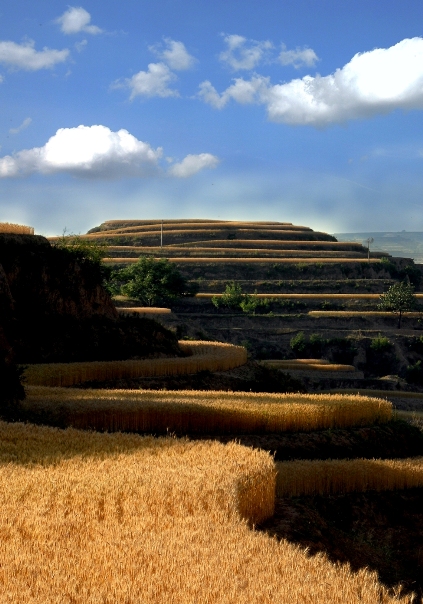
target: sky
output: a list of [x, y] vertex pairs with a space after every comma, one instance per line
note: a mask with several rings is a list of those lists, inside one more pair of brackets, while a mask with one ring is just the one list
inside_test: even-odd
[[262, 220], [291, 222], [327, 232], [423, 231], [423, 1], [419, 0], [154, 0], [83, 0], [82, 4], [67, 4], [57, 0], [13, 0], [0, 6], [0, 221], [32, 225], [39, 234], [83, 233], [104, 221], [114, 219], [203, 218], [229, 220]]

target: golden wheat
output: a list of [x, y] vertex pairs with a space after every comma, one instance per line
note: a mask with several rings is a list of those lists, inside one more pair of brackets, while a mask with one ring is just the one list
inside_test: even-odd
[[307, 360], [292, 360], [282, 361], [278, 360], [274, 361], [270, 360], [268, 361], [262, 361], [262, 364], [272, 367], [284, 370], [310, 371], [335, 372], [354, 372], [356, 368], [352, 365], [342, 364], [337, 364], [326, 362], [326, 363], [319, 361], [315, 363], [311, 359], [309, 363]]
[[[383, 318], [393, 318], [393, 312], [375, 311], [309, 311], [308, 315], [318, 318], [319, 317], [350, 317], [371, 316]], [[405, 312], [401, 314], [404, 318], [408, 317], [411, 318], [418, 318], [422, 316], [422, 312]]]
[[200, 391], [99, 390], [39, 387], [27, 387], [27, 397], [23, 404], [26, 409], [36, 415], [47, 413], [52, 417], [59, 415], [61, 422], [74, 427], [113, 431], [130, 431], [146, 433], [210, 434], [221, 433], [229, 434], [290, 432], [365, 425], [390, 421], [392, 417], [392, 404], [385, 400], [361, 396], [244, 393]]
[[34, 228], [32, 227], [22, 225], [18, 224], [8, 223], [0, 223], [0, 233], [23, 234], [34, 235]]
[[121, 435], [103, 435], [25, 426], [0, 424], [0, 535], [0, 601], [5, 604], [58, 604], [64, 602], [75, 604], [224, 604], [303, 604], [308, 601], [317, 604], [411, 604], [411, 597], [393, 598], [378, 581], [376, 574], [363, 570], [353, 574], [348, 566], [331, 564], [323, 555], [311, 557], [287, 541], [278, 542], [264, 534], [250, 530], [243, 518], [251, 523], [272, 513], [274, 500], [274, 465], [269, 455], [233, 444], [195, 443]]
[[[234, 257], [206, 257], [208, 258], [200, 257], [171, 257], [166, 259], [171, 263], [190, 264], [202, 264], [206, 263], [213, 264], [223, 264], [227, 263], [235, 264], [252, 263], [254, 264], [259, 263], [266, 264], [270, 263], [277, 264], [296, 264], [303, 265], [324, 263], [325, 264], [364, 263], [368, 263], [368, 260], [364, 258], [330, 258], [324, 257], [302, 258], [294, 257], [282, 258], [276, 257], [262, 258], [250, 257], [252, 258]], [[104, 263], [123, 264], [129, 264], [138, 262], [138, 258], [134, 257], [130, 258], [120, 257], [108, 257], [103, 259]], [[369, 263], [376, 264], [382, 260], [372, 258]]]
[[117, 307], [118, 313], [124, 315], [139, 315], [143, 316], [154, 315], [162, 315], [171, 313], [171, 309], [167, 308], [153, 307]]
[[318, 494], [342, 493], [373, 490], [380, 491], [402, 489], [423, 486], [423, 457], [396, 460], [376, 459], [330, 460], [280, 462], [276, 463], [278, 472], [277, 481], [277, 493], [278, 497]]
[[[286, 293], [265, 293], [261, 294], [254, 294], [255, 297], [260, 298], [291, 299], [316, 300], [377, 300], [380, 298], [380, 294], [318, 294]], [[219, 297], [225, 294], [220, 293], [197, 293], [195, 297], [206, 298]], [[423, 294], [415, 294], [417, 298], [423, 298]]]
[[247, 360], [247, 352], [244, 347], [218, 342], [186, 341], [180, 341], [179, 346], [184, 352], [191, 356], [166, 358], [134, 360], [39, 364], [26, 366], [23, 376], [27, 384], [35, 385], [56, 386], [70, 386], [89, 381], [107, 381], [128, 378], [163, 376], [197, 373], [204, 370], [213, 371], [228, 370], [245, 364]]

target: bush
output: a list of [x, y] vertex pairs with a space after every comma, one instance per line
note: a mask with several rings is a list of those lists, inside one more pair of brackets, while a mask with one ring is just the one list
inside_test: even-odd
[[227, 283], [225, 290], [221, 297], [216, 296], [212, 298], [212, 302], [216, 308], [225, 307], [232, 309], [239, 309], [242, 301], [244, 300], [244, 295], [241, 286], [233, 281]]
[[304, 335], [304, 332], [300, 332], [290, 340], [290, 346], [293, 352], [298, 356], [302, 355], [305, 351], [307, 348], [308, 343]]
[[370, 349], [376, 353], [383, 353], [391, 351], [393, 345], [388, 338], [379, 334], [376, 338], [372, 339], [370, 345]]

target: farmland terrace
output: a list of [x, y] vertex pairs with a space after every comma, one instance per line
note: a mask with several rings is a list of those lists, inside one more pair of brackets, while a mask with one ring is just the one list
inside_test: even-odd
[[[303, 332], [306, 343], [310, 340], [323, 342], [317, 352], [335, 363], [354, 365], [357, 373], [349, 376], [294, 372], [310, 387], [331, 387], [343, 376], [345, 385], [362, 384], [363, 374], [365, 379], [381, 377], [380, 373], [405, 375], [407, 365], [420, 359], [410, 349], [421, 325], [420, 314], [410, 314], [404, 318], [402, 331], [398, 331], [395, 316], [376, 313], [380, 295], [396, 282], [408, 277], [419, 293], [423, 284], [423, 267], [406, 258], [395, 258], [382, 251], [371, 252], [358, 241], [337, 241], [334, 236], [313, 230], [309, 227], [285, 222], [260, 222], [174, 219], [170, 220], [112, 220], [90, 230], [83, 238], [106, 243], [108, 251], [107, 264], [117, 268], [135, 263], [144, 254], [171, 261], [186, 279], [197, 284], [199, 291], [195, 298], [183, 298], [172, 306], [172, 313], [155, 317], [175, 331], [180, 338], [209, 339], [247, 346], [251, 357], [258, 360], [291, 359], [297, 355], [291, 346], [291, 340]], [[262, 303], [252, 312], [218, 306], [214, 301], [223, 295], [227, 283], [232, 283]], [[376, 370], [374, 366], [368, 369], [371, 341], [383, 332], [390, 340], [395, 359]], [[137, 302], [118, 298], [114, 301], [119, 306], [136, 306]], [[309, 355], [316, 356], [316, 346], [311, 345]]]

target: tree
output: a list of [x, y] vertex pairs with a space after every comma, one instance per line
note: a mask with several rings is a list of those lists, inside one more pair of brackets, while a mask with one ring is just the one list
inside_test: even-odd
[[408, 282], [402, 282], [396, 283], [389, 288], [388, 291], [380, 296], [380, 301], [378, 305], [379, 309], [391, 312], [398, 315], [398, 328], [401, 328], [401, 321], [403, 313], [413, 310], [416, 306], [417, 302], [414, 292], [414, 287]]
[[196, 289], [194, 285], [190, 285], [174, 266], [166, 259], [161, 259], [157, 260], [153, 257], [141, 256], [137, 263], [123, 269], [113, 272], [111, 279], [112, 283], [109, 289], [122, 293], [138, 300], [145, 306], [151, 306], [162, 303], [168, 303], [173, 301], [178, 297], [195, 295]]

